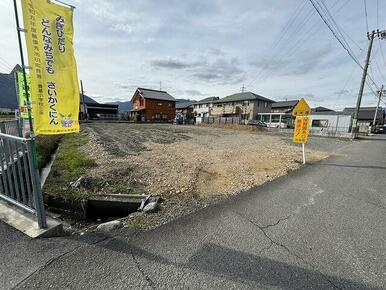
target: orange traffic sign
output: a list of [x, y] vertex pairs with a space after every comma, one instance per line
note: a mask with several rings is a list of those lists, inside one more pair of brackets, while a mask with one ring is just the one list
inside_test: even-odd
[[308, 142], [308, 138], [310, 125], [310, 117], [306, 116], [297, 116], [295, 122], [295, 126], [293, 139], [293, 143], [304, 144]]
[[305, 98], [302, 98], [295, 107], [292, 112], [292, 115], [295, 116], [307, 116], [311, 115], [311, 109], [307, 103], [304, 99]]

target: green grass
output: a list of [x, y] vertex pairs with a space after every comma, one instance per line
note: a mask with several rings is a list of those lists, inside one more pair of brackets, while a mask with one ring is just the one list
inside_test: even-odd
[[80, 177], [84, 175], [88, 170], [96, 165], [95, 161], [80, 149], [80, 147], [88, 142], [88, 136], [86, 132], [80, 132], [82, 133], [65, 135], [61, 138], [61, 142], [58, 149], [55, 160], [53, 164], [51, 173], [47, 180], [43, 190], [45, 195], [50, 195], [59, 196], [65, 199], [75, 200], [84, 198], [91, 193], [83, 188], [74, 188], [70, 186], [70, 182], [74, 182]]
[[58, 146], [63, 136], [59, 135], [49, 136], [42, 136], [40, 135], [36, 137], [36, 144], [38, 159], [39, 169], [41, 169], [48, 164], [48, 163], [51, 159], [53, 153], [54, 153]]

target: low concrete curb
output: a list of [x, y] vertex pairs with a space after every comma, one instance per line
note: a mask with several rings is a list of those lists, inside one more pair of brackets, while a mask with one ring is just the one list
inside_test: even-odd
[[59, 236], [63, 235], [63, 225], [56, 220], [49, 217], [47, 217], [47, 228], [43, 229], [39, 229], [36, 218], [35, 216], [25, 212], [17, 207], [11, 205], [4, 201], [0, 200], [0, 220], [20, 231], [28, 236], [32, 238], [43, 238]]

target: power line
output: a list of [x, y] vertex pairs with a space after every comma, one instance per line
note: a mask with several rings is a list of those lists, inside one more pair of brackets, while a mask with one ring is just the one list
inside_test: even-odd
[[383, 61], [383, 62], [386, 68], [386, 61], [383, 51], [380, 39], [378, 39], [379, 43], [379, 47]]
[[361, 65], [354, 55], [352, 54], [351, 49], [347, 48], [346, 46], [338, 36], [336, 32], [328, 22], [325, 18], [325, 17], [315, 3], [317, 1], [315, 0], [309, 0], [314, 7], [318, 14], [319, 14], [323, 21], [327, 26], [332, 33], [333, 35], [338, 41], [341, 45], [347, 52], [352, 59], [360, 66], [362, 66]]
[[366, 28], [367, 30], [365, 31], [369, 32], [368, 20], [367, 9], [367, 5], [366, 0], [363, 0], [364, 4], [365, 20], [366, 24]]
[[[328, 22], [328, 20], [323, 13], [318, 7], [316, 4], [317, 3], [320, 5], [317, 1], [318, 0], [309, 0], [319, 15], [330, 30], [335, 38], [336, 38], [341, 45], [347, 52], [354, 62], [363, 70], [364, 68], [356, 57], [355, 54], [354, 56], [350, 47], [346, 41], [346, 45], [339, 37], [338, 34], [334, 29], [332, 25]], [[371, 81], [378, 90], [378, 87], [373, 78], [369, 73], [368, 76]]]
[[[295, 28], [296, 20], [301, 17], [301, 15], [306, 5], [306, 2], [301, 5], [296, 7], [293, 13], [289, 19], [284, 26], [280, 33], [279, 32], [280, 37], [274, 42], [270, 51], [271, 58], [275, 57], [277, 59], [278, 55], [286, 51], [284, 48], [289, 45], [291, 38], [289, 33], [294, 26], [295, 32], [304, 27], [299, 22]], [[261, 77], [266, 69], [271, 70], [270, 69], [268, 64], [267, 68], [262, 67], [254, 78], [250, 82], [247, 86], [252, 85], [257, 79]], [[279, 47], [283, 40], [285, 40], [284, 47]], [[308, 11], [308, 15], [305, 18], [309, 17], [311, 15], [311, 11]], [[303, 23], [305, 21], [303, 18]]]
[[377, 3], [376, 5], [377, 9], [377, 28], [379, 28], [379, 0], [377, 0], [376, 4]]
[[[281, 48], [281, 49], [277, 54], [276, 52], [274, 57], [271, 62], [275, 62], [282, 65], [278, 68], [272, 67], [267, 66], [267, 70], [261, 69], [260, 71], [248, 85], [249, 87], [259, 79], [265, 80], [273, 74], [276, 70], [281, 69], [287, 66], [291, 62], [286, 62], [282, 63], [285, 59], [289, 59], [305, 42], [306, 44], [305, 40], [317, 34], [315, 33], [318, 28], [318, 23], [312, 25], [308, 30], [303, 33], [302, 30], [307, 27], [306, 24], [311, 20], [313, 15], [312, 11], [312, 7], [311, 9], [307, 11], [305, 16], [303, 18], [297, 25], [294, 30], [297, 33], [294, 35], [300, 35], [301, 37], [300, 39], [290, 38], [293, 39], [291, 45], [287, 44], [288, 49]], [[340, 8], [338, 8], [337, 12], [343, 8], [348, 2], [348, 0], [346, 0]], [[335, 0], [337, 1], [331, 7], [335, 7], [339, 0]], [[264, 71], [265, 74], [263, 78]]]

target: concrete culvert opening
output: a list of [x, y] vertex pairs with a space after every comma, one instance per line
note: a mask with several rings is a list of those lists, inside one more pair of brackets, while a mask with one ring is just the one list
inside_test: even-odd
[[119, 218], [125, 217], [134, 212], [141, 210], [141, 205], [143, 205], [148, 198], [148, 196], [142, 196], [120, 195], [105, 195], [103, 196], [95, 197], [88, 199], [87, 205], [86, 216], [88, 220], [93, 221], [103, 220], [104, 221]]
[[61, 198], [53, 198], [51, 197], [46, 200], [50, 210], [57, 213], [64, 214], [71, 219], [76, 220], [82, 220], [90, 222], [102, 222], [109, 221], [120, 218], [126, 217], [135, 212], [141, 211], [153, 200], [159, 201], [159, 199], [146, 195], [113, 194], [103, 195], [92, 197], [86, 200], [76, 201], [68, 201]]

